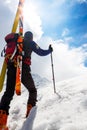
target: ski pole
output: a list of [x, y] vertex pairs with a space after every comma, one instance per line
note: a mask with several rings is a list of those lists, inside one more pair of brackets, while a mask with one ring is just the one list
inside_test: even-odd
[[56, 93], [55, 82], [54, 71], [53, 60], [52, 51], [51, 53], [51, 60], [52, 72], [53, 81], [54, 93]]

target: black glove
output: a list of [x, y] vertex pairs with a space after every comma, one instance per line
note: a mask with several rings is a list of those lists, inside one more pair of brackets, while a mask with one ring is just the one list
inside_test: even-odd
[[49, 49], [52, 53], [53, 51], [53, 49], [51, 45], [49, 45]]

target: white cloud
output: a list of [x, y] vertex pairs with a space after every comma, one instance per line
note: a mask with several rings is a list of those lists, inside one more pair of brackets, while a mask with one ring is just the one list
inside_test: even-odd
[[62, 5], [66, 2], [68, 1], [66, 0], [60, 0], [62, 1], [57, 0], [53, 0], [53, 3], [50, 4], [53, 6], [61, 6]]
[[68, 8], [65, 8], [65, 3], [66, 5], [65, 0], [57, 1], [59, 0], [52, 0], [51, 2], [49, 1], [44, 1], [46, 2], [38, 0], [37, 1], [33, 0], [33, 2], [35, 5], [36, 7], [37, 5], [37, 10], [40, 16], [43, 21], [44, 26], [45, 24], [49, 26], [50, 25], [52, 27], [56, 27], [56, 25], [58, 25], [65, 21], [66, 21], [67, 18], [69, 13]]
[[82, 73], [86, 70], [87, 72], [87, 70], [84, 66], [83, 64], [84, 56], [82, 50], [79, 48], [74, 48], [70, 50], [68, 45], [63, 43], [57, 44], [58, 43], [54, 44], [54, 56], [55, 70], [57, 71], [55, 71], [57, 78], [57, 80], [65, 79], [68, 78], [73, 77]]
[[5, 0], [6, 4], [12, 3], [11, 2], [11, 0]]
[[[87, 54], [86, 53], [84, 53], [84, 51], [83, 50], [82, 47], [79, 47], [79, 48], [72, 48], [72, 49], [69, 49], [69, 47], [68, 44], [64, 44], [64, 41], [63, 40], [59, 40], [59, 41], [58, 40], [57, 41], [53, 41], [50, 37], [48, 41], [48, 44], [46, 43], [45, 44], [47, 44], [48, 47], [48, 44], [53, 43], [52, 45], [53, 46], [53, 49], [54, 51], [53, 51], [54, 71], [55, 71], [55, 78], [58, 82], [59, 80], [64, 80], [64, 79], [67, 79], [85, 73], [86, 72], [87, 73], [87, 68], [86, 67], [84, 67], [84, 60], [86, 57]], [[50, 59], [50, 55], [42, 58], [35, 55], [33, 55], [35, 57], [33, 57], [33, 62], [32, 61], [33, 65], [32, 65], [32, 71], [48, 78], [51, 80], [52, 79], [52, 72], [51, 72], [52, 71], [52, 68], [51, 68], [51, 59]], [[45, 38], [43, 42], [46, 42]], [[46, 46], [45, 46], [45, 49], [46, 49]], [[43, 46], [44, 43], [42, 45]], [[35, 65], [37, 66], [35, 67]], [[86, 54], [86, 55], [85, 54]]]
[[70, 30], [68, 28], [64, 28], [64, 29], [61, 35], [63, 38], [64, 42], [68, 44], [69, 43], [73, 42], [74, 40], [75, 39], [71, 36], [70, 35]]
[[17, 5], [18, 7], [19, 0], [13, 1], [9, 0], [5, 0], [4, 3], [7, 7], [8, 8], [13, 12], [14, 12], [14, 14], [17, 9]]
[[83, 36], [83, 38], [87, 38], [87, 34], [86, 32]]
[[83, 3], [87, 3], [87, 0], [77, 0], [77, 2]]
[[[23, 10], [24, 14], [24, 32], [30, 30], [34, 33], [34, 36], [36, 40], [40, 39], [40, 38], [43, 33], [41, 25], [42, 24], [41, 21], [40, 17], [37, 12], [36, 6], [31, 2], [33, 1], [25, 1], [24, 4], [24, 10], [23, 8], [24, 12]], [[18, 3], [20, 1], [15, 1], [7, 0], [5, 1], [8, 6], [8, 7], [13, 14], [14, 12], [14, 16], [12, 21], [14, 21], [15, 14], [17, 9]], [[14, 11], [13, 9], [14, 7]]]
[[62, 33], [62, 37], [69, 35], [69, 31], [70, 32], [68, 28], [65, 28]]
[[42, 27], [41, 23], [42, 25], [40, 17], [37, 12], [36, 8], [33, 4], [32, 6], [32, 3], [30, 3], [26, 2], [24, 8], [24, 31], [26, 31], [31, 30], [34, 34], [35, 41], [36, 40], [40, 39], [40, 37], [41, 37], [43, 33], [42, 28]]
[[73, 37], [67, 36], [69, 37], [64, 37], [65, 44], [66, 43], [70, 43], [74, 41]]

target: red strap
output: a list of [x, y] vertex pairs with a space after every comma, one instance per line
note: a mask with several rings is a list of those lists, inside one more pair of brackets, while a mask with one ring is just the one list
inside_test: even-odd
[[23, 61], [23, 63], [28, 64], [26, 65], [31, 65], [31, 60], [29, 58], [25, 58]]

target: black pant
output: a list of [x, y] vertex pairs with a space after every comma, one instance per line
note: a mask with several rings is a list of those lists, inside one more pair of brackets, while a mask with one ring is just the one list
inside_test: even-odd
[[[3, 96], [2, 97], [0, 104], [0, 109], [4, 110], [8, 113], [6, 114], [9, 114], [9, 110], [10, 106], [9, 106], [14, 94], [15, 88], [16, 74], [16, 66], [15, 68], [13, 63], [9, 63], [8, 65], [7, 72], [7, 78], [6, 87], [6, 91], [5, 91]], [[22, 82], [27, 89], [28, 89], [29, 93], [29, 97], [27, 103], [28, 104], [32, 104], [30, 105], [34, 106], [36, 105], [37, 97], [37, 91], [35, 87], [34, 82], [31, 75], [30, 71], [30, 67], [27, 65], [23, 63], [22, 68]]]

